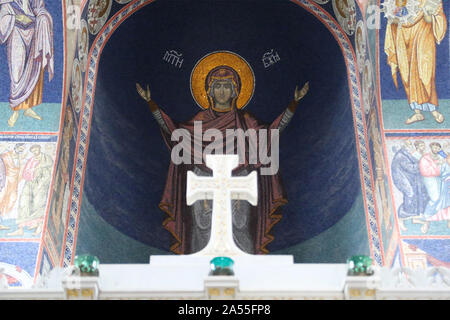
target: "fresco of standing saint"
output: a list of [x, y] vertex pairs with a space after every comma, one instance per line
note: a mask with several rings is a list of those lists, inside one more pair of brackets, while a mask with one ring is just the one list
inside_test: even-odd
[[444, 115], [438, 111], [438, 99], [435, 81], [436, 57], [436, 44], [440, 44], [446, 34], [447, 24], [441, 0], [418, 0], [419, 5], [413, 5], [411, 0], [395, 0], [388, 8], [386, 15], [388, 22], [385, 38], [385, 45], [384, 50], [387, 56], [387, 63], [390, 67], [393, 80], [397, 90], [398, 86], [397, 74], [400, 73], [401, 80], [410, 106], [414, 113], [404, 122], [408, 125], [425, 119], [423, 112], [430, 112], [437, 123], [443, 123]]
[[8, 121], [8, 126], [13, 127], [18, 119], [20, 110], [24, 110], [23, 115], [39, 120], [43, 119], [32, 108], [42, 103], [44, 76], [44, 70], [47, 70], [51, 82], [54, 72], [53, 29], [52, 17], [46, 9], [43, 0], [0, 0], [0, 44], [6, 44], [7, 59], [9, 68], [10, 80], [10, 95], [9, 99], [10, 107], [13, 112]]

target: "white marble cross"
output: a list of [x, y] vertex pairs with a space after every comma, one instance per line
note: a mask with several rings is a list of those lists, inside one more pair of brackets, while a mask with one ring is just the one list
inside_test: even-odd
[[191, 171], [187, 171], [187, 186], [186, 197], [188, 205], [192, 205], [195, 201], [207, 199], [213, 201], [211, 232], [210, 240], [204, 249], [194, 254], [197, 256], [224, 256], [249, 255], [237, 247], [233, 239], [232, 226], [232, 217], [231, 200], [245, 200], [249, 201], [251, 205], [256, 206], [258, 197], [257, 186], [257, 174], [255, 170], [247, 176], [232, 177], [232, 170], [238, 166], [239, 159], [238, 155], [206, 155], [206, 165], [213, 170], [213, 177], [201, 177], [196, 175]]

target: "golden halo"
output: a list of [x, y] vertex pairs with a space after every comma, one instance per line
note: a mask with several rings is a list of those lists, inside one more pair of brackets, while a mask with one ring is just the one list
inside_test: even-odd
[[200, 59], [194, 67], [191, 74], [190, 85], [192, 95], [197, 104], [202, 108], [205, 109], [209, 108], [209, 103], [205, 87], [205, 83], [208, 73], [217, 66], [227, 66], [233, 68], [239, 75], [241, 82], [241, 89], [236, 104], [237, 108], [240, 109], [244, 108], [249, 102], [253, 96], [255, 84], [255, 80], [253, 71], [247, 61], [237, 54], [227, 51], [218, 51], [209, 54]]

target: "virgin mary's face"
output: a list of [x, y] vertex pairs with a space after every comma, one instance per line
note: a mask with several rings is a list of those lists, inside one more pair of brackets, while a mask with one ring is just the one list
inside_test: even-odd
[[231, 82], [226, 80], [219, 80], [214, 82], [212, 90], [212, 94], [213, 98], [217, 105], [218, 104], [226, 104], [230, 102], [233, 94], [233, 87]]

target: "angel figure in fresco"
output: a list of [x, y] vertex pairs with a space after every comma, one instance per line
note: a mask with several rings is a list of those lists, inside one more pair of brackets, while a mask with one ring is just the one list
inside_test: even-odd
[[8, 121], [8, 126], [13, 127], [18, 119], [20, 110], [24, 110], [23, 115], [39, 120], [43, 119], [32, 108], [42, 103], [44, 76], [44, 72], [46, 68], [51, 82], [54, 72], [53, 33], [53, 24], [52, 17], [46, 9], [43, 0], [0, 0], [0, 44], [6, 43], [6, 47], [10, 78], [10, 95], [9, 99], [10, 107], [13, 112]]
[[[261, 129], [276, 129], [283, 130], [291, 120], [299, 102], [306, 94], [309, 88], [308, 82], [300, 90], [296, 87], [293, 99], [285, 111], [270, 124], [261, 123], [248, 112], [241, 110], [251, 98], [254, 84], [253, 73], [245, 60], [229, 52], [217, 52], [203, 58], [194, 70], [191, 80], [192, 93], [197, 103], [205, 109], [199, 112], [189, 121], [177, 124], [152, 100], [149, 87], [146, 90], [136, 83], [138, 93], [147, 103], [161, 130], [164, 139], [170, 150], [175, 146], [170, 136], [174, 130], [180, 128], [186, 129], [193, 136], [195, 123], [201, 122], [203, 135], [208, 129], [218, 129], [224, 137], [228, 135], [227, 129], [253, 129], [257, 132]], [[202, 140], [200, 148], [196, 150], [195, 145], [191, 157], [195, 160], [188, 164], [175, 165], [171, 160], [163, 195], [158, 207], [168, 215], [162, 226], [172, 234], [174, 241], [171, 249], [174, 253], [183, 254], [197, 252], [207, 244], [210, 236], [212, 205], [212, 200], [198, 201], [188, 208], [186, 204], [186, 177], [189, 170], [199, 175], [210, 175], [211, 171], [201, 160], [201, 164], [194, 159], [202, 159], [204, 149], [209, 143]], [[288, 202], [278, 171], [272, 175], [262, 175], [260, 171], [264, 165], [259, 159], [255, 165], [250, 161], [248, 151], [245, 155], [245, 162], [233, 171], [233, 176], [246, 175], [256, 169], [258, 173], [258, 205], [253, 207], [245, 201], [232, 200], [233, 235], [236, 245], [243, 251], [254, 254], [268, 253], [266, 246], [274, 239], [270, 232], [272, 227], [281, 220], [280, 208]], [[233, 145], [233, 153], [238, 155], [242, 151]], [[221, 148], [225, 147], [223, 139]], [[270, 137], [266, 140], [271, 141]]]
[[384, 50], [387, 56], [387, 63], [391, 68], [392, 77], [396, 88], [398, 89], [397, 73], [399, 72], [403, 86], [405, 90], [409, 105], [414, 113], [406, 120], [405, 124], [411, 124], [425, 119], [423, 112], [430, 112], [438, 124], [444, 122], [444, 115], [438, 111], [438, 99], [435, 81], [436, 57], [436, 44], [440, 44], [446, 34], [447, 24], [441, 0], [419, 0], [419, 10], [412, 20], [399, 20], [413, 14], [407, 7], [408, 0], [395, 0], [395, 7], [392, 16], [388, 16], [388, 23], [386, 31]]

